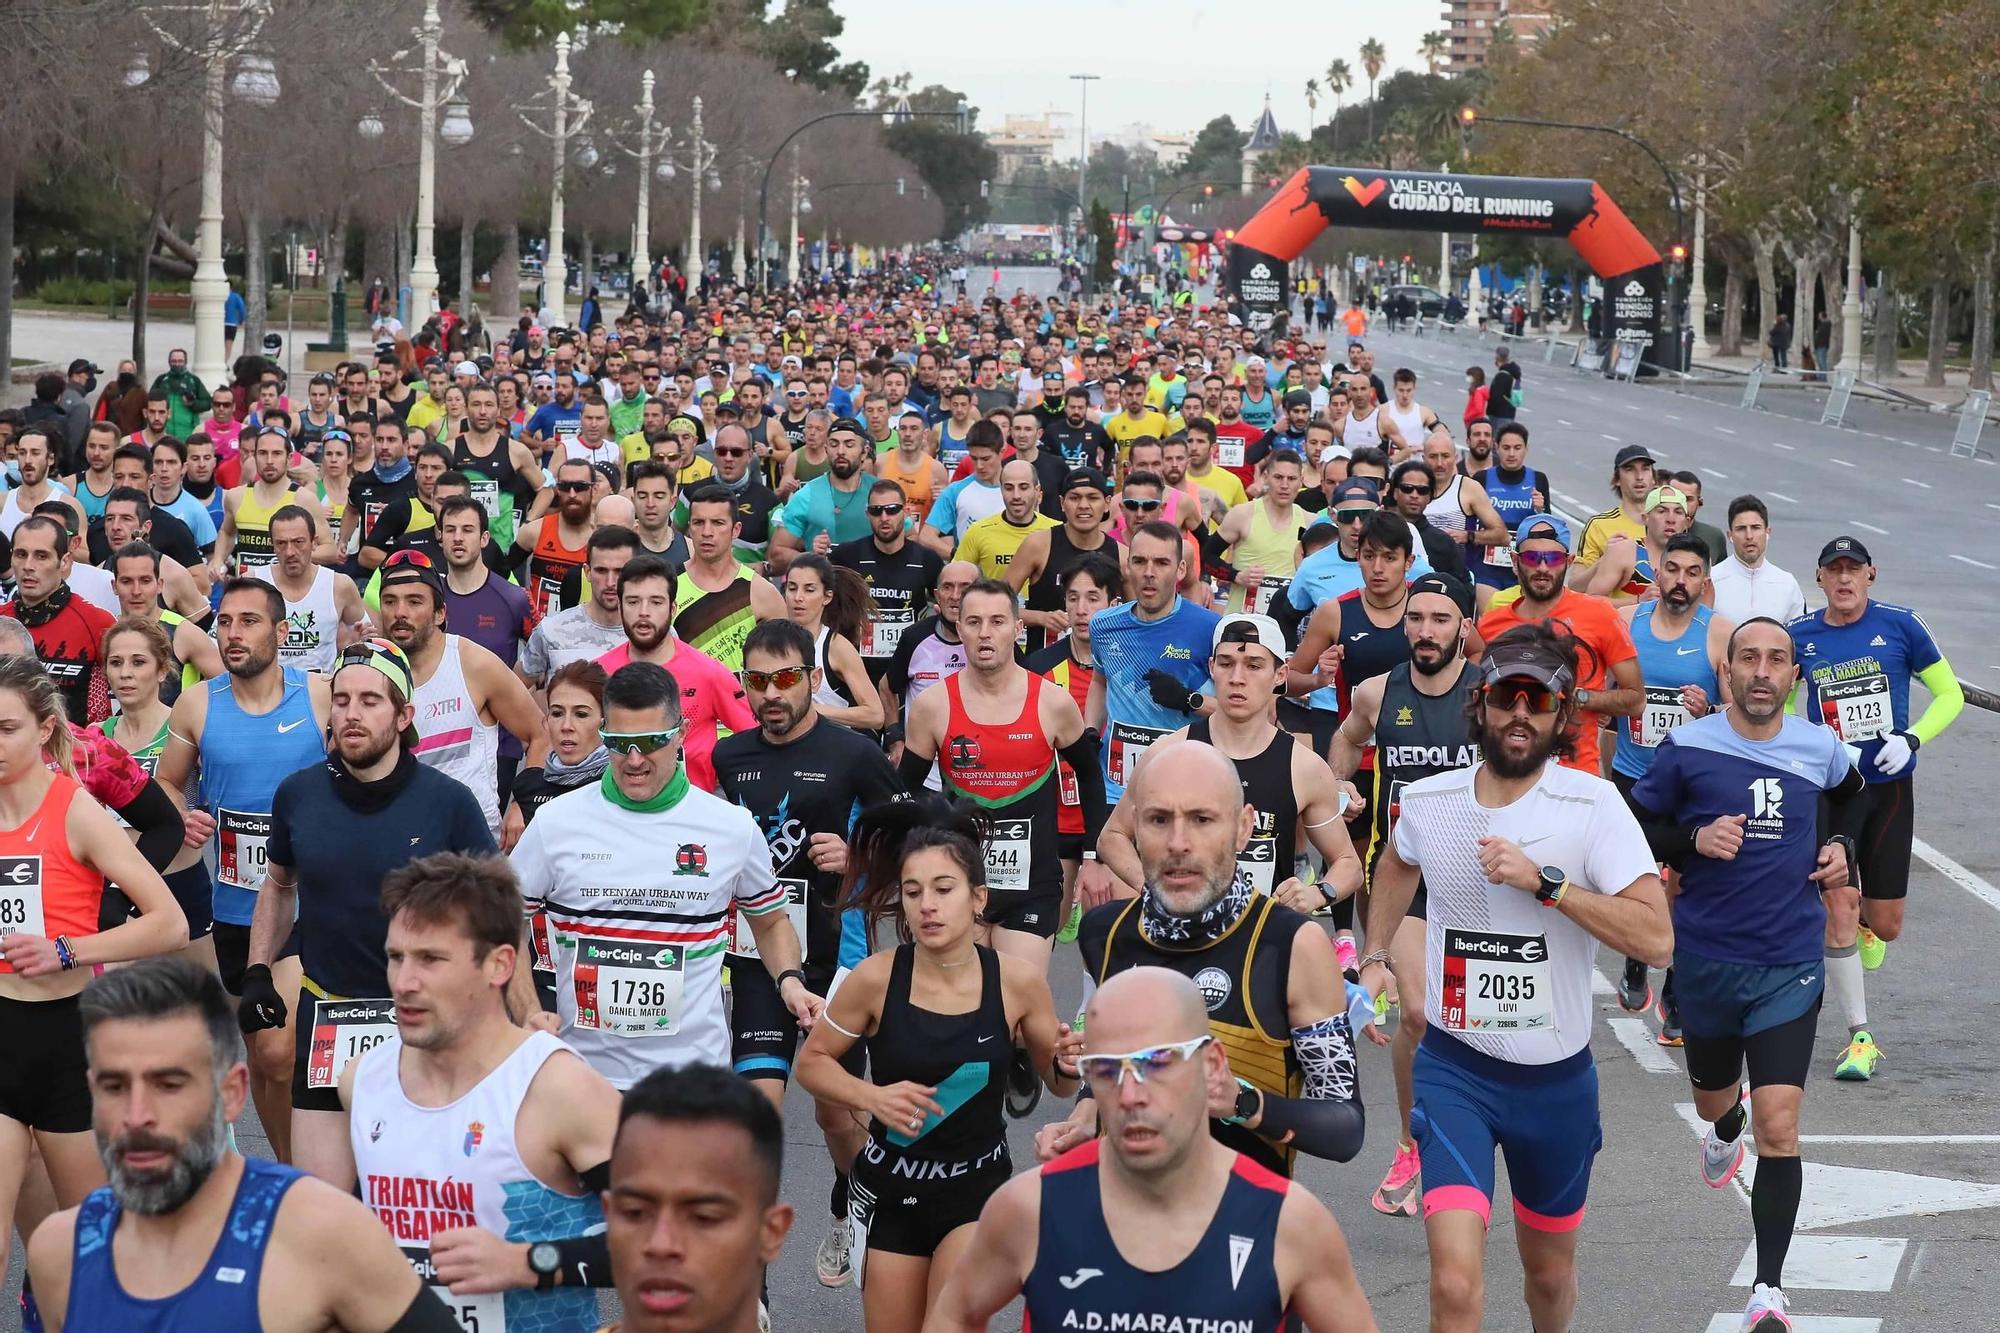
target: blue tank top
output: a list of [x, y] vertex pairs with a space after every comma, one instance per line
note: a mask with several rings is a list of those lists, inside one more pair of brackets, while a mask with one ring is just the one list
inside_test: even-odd
[[124, 1333], [167, 1333], [187, 1329], [261, 1330], [258, 1302], [261, 1269], [273, 1220], [286, 1192], [304, 1174], [283, 1164], [247, 1158], [227, 1221], [201, 1274], [179, 1293], [160, 1299], [139, 1299], [125, 1292], [115, 1270], [112, 1242], [122, 1211], [109, 1186], [97, 1188], [79, 1208], [65, 1327], [73, 1329], [116, 1329]]
[[215, 921], [248, 926], [263, 878], [274, 794], [282, 780], [295, 771], [322, 763], [326, 756], [326, 743], [314, 718], [306, 671], [288, 667], [282, 669], [286, 688], [276, 709], [256, 716], [243, 711], [233, 690], [234, 678], [225, 674], [211, 682], [207, 715], [200, 748], [204, 798], [218, 825], [208, 855], [214, 885], [213, 910]]
[[1690, 720], [1681, 697], [1681, 687], [1696, 684], [1708, 694], [1712, 708], [1720, 705], [1719, 682], [1707, 649], [1712, 611], [1697, 603], [1691, 623], [1677, 639], [1663, 641], [1655, 635], [1651, 624], [1658, 601], [1640, 603], [1633, 614], [1631, 632], [1644, 684], [1644, 702], [1639, 717], [1626, 719], [1613, 756], [1613, 770], [1635, 779], [1644, 776], [1652, 765], [1656, 748], [1664, 735]]
[[[1538, 474], [1535, 470], [1523, 468], [1519, 481], [1509, 482], [1503, 479], [1499, 468], [1493, 467], [1481, 471], [1475, 479], [1483, 486], [1508, 532], [1513, 533], [1523, 519], [1533, 512]], [[1487, 547], [1468, 554], [1476, 557], [1473, 572], [1477, 581], [1495, 587], [1512, 587], [1517, 581], [1510, 562], [1498, 563], [1487, 559]], [[1489, 549], [1505, 552], [1511, 547]]]
[[1121, 1256], [1104, 1220], [1099, 1178], [1099, 1142], [1094, 1140], [1043, 1166], [1037, 1258], [1023, 1288], [1026, 1310], [1023, 1332], [1068, 1329], [1213, 1328], [1273, 1333], [1287, 1326], [1275, 1265], [1275, 1245], [1279, 1216], [1289, 1182], [1240, 1153], [1212, 1220], [1197, 1245], [1178, 1265], [1161, 1273], [1138, 1270]]
[[1214, 629], [1220, 615], [1177, 597], [1168, 612], [1156, 621], [1139, 620], [1135, 603], [1125, 602], [1094, 613], [1091, 623], [1092, 654], [1100, 678], [1104, 681], [1107, 719], [1102, 752], [1109, 803], [1116, 804], [1146, 748], [1189, 721], [1187, 714], [1156, 704], [1144, 676], [1149, 670], [1160, 669], [1180, 680], [1190, 692], [1199, 691], [1207, 681]]

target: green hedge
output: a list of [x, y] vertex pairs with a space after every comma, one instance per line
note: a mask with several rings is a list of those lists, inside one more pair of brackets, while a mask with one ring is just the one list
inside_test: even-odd
[[[135, 294], [135, 283], [128, 279], [90, 279], [74, 277], [60, 277], [47, 280], [28, 294], [31, 299], [49, 305], [86, 307], [90, 308], [127, 307]], [[149, 289], [155, 294], [166, 292], [185, 292], [189, 286], [186, 280], [156, 280]]]

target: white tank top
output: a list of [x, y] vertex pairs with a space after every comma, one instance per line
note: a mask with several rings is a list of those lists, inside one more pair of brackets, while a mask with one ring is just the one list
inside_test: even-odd
[[[6, 492], [4, 503], [0, 503], [0, 534], [11, 541], [16, 528], [31, 515], [32, 510], [25, 511], [20, 508], [20, 487]], [[57, 482], [49, 481], [49, 500], [69, 495], [67, 488]]]
[[827, 653], [831, 628], [823, 625], [818, 634], [815, 647], [816, 659], [823, 679], [813, 694], [814, 701], [822, 707], [847, 708], [850, 702], [833, 687], [833, 677], [827, 659]]
[[[378, 1216], [421, 1279], [431, 1284], [430, 1239], [434, 1231], [475, 1224], [509, 1241], [555, 1240], [581, 1234], [602, 1224], [601, 1206], [595, 1195], [564, 1195], [537, 1179], [519, 1156], [515, 1120], [531, 1084], [548, 1059], [570, 1049], [551, 1033], [533, 1031], [506, 1059], [462, 1098], [444, 1107], [419, 1107], [405, 1096], [400, 1078], [400, 1038], [391, 1036], [358, 1058], [348, 1126], [362, 1200]], [[440, 1284], [432, 1286], [466, 1328], [488, 1333], [541, 1328], [589, 1328], [595, 1324], [596, 1298], [594, 1290], [516, 1291], [479, 1296], [454, 1296]]]
[[[283, 664], [321, 673], [329, 673], [337, 662], [339, 615], [334, 588], [335, 571], [318, 567], [311, 587], [301, 600], [285, 597], [288, 631], [278, 653]], [[266, 565], [247, 569], [246, 573], [278, 586], [275, 579], [276, 565]]]
[[1423, 428], [1423, 407], [1414, 402], [1407, 411], [1398, 410], [1392, 403], [1380, 405], [1378, 410], [1387, 414], [1396, 427], [1404, 443], [1412, 449], [1420, 449], [1425, 435]]
[[1430, 525], [1456, 538], [1462, 538], [1469, 528], [1462, 506], [1461, 487], [1464, 477], [1454, 472], [1444, 493], [1427, 502], [1423, 512]]
[[419, 733], [418, 760], [466, 785], [478, 802], [491, 831], [498, 837], [500, 828], [497, 794], [498, 725], [482, 722], [464, 676], [459, 636], [446, 634], [442, 657], [430, 680], [417, 686], [416, 723]]
[[1381, 447], [1382, 441], [1379, 426], [1379, 414], [1382, 409], [1378, 406], [1365, 418], [1350, 413], [1344, 424], [1341, 440], [1350, 450], [1366, 447]]

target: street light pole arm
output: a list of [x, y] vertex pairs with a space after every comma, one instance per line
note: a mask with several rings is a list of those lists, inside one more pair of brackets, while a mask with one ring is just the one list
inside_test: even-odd
[[1532, 127], [1553, 128], [1610, 135], [1631, 143], [1646, 153], [1660, 170], [1669, 188], [1671, 209], [1675, 215], [1676, 241], [1682, 228], [1683, 196], [1677, 176], [1658, 152], [1643, 138], [1623, 128], [1569, 122], [1479, 114], [1475, 123], [1513, 124]]

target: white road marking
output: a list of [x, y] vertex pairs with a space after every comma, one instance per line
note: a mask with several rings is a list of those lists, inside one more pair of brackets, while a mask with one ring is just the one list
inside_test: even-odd
[[1987, 503], [1986, 507], [1997, 510], [2000, 510], [2000, 503], [1988, 502]]
[[1857, 520], [1850, 520], [1851, 525], [1883, 536], [1889, 535], [1888, 530]]
[[[1882, 1319], [1869, 1317], [1823, 1316], [1792, 1313], [1789, 1320], [1792, 1333], [1878, 1333], [1882, 1326]], [[1741, 1326], [1742, 1315], [1739, 1311], [1715, 1314], [1702, 1333], [1737, 1333]]]
[[1940, 873], [1994, 909], [2000, 912], [2000, 890], [1938, 849], [1922, 839], [1913, 839], [1912, 847], [1916, 854]]
[[1925, 1145], [1989, 1145], [2000, 1144], [2000, 1134], [1881, 1135], [1803, 1134], [1798, 1136], [1800, 1143], [1840, 1144], [1882, 1146]]
[[1737, 432], [1730, 428], [1722, 426], [1717, 426], [1713, 428], [1719, 433], [1734, 436]]
[[1616, 989], [1610, 981], [1599, 969], [1593, 968], [1591, 975], [1591, 991], [1594, 996], [1608, 996], [1615, 995]]
[[1619, 437], [1606, 433], [1602, 433], [1601, 438], [1608, 442], [1619, 443]]
[[1557, 418], [1557, 424], [1566, 427], [1572, 426], [1573, 423], [1565, 419]]
[[1855, 464], [1843, 459], [1830, 457], [1828, 461], [1841, 466], [1851, 468], [1855, 467]]
[[1924, 489], [1932, 489], [1931, 484], [1918, 480], [1907, 477], [1900, 478], [1904, 483]]
[[1767, 492], [1771, 497], [1781, 502], [1788, 504], [1796, 504], [1800, 503], [1793, 498], [1781, 493], [1773, 492]]
[[[1904, 1238], [1839, 1235], [1801, 1235], [1793, 1237], [1784, 1268], [1784, 1289], [1789, 1293], [1802, 1289], [1813, 1290], [1891, 1292], [1908, 1245]], [[1755, 1281], [1756, 1247], [1752, 1241], [1730, 1282], [1733, 1287], [1750, 1288]]]
[[1774, 448], [1789, 452], [1796, 452], [1796, 447], [1782, 442], [1774, 441], [1772, 443]]
[[1704, 466], [1698, 470], [1718, 480], [1728, 480], [1728, 474]]
[[1609, 1028], [1643, 1069], [1649, 1072], [1674, 1074], [1681, 1072], [1680, 1067], [1656, 1042], [1649, 1028], [1641, 1018], [1632, 1016], [1609, 1018]]
[[1971, 566], [1985, 570], [1992, 571], [2000, 568], [1999, 566], [1956, 553], [1950, 553], [1950, 558]]
[[1665, 413], [1664, 415], [1667, 420], [1678, 421], [1682, 419], [1679, 415], [1671, 413]]

